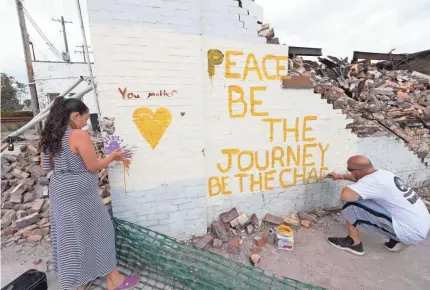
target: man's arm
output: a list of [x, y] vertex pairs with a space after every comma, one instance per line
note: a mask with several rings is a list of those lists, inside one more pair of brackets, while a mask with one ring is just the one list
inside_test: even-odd
[[332, 173], [328, 173], [327, 177], [332, 179], [333, 180], [345, 180], [353, 182], [357, 182], [356, 181], [352, 174], [338, 174], [334, 172], [330, 172]]
[[341, 200], [345, 202], [353, 202], [358, 200], [362, 200], [363, 198], [356, 192], [348, 187], [344, 187], [341, 193]]

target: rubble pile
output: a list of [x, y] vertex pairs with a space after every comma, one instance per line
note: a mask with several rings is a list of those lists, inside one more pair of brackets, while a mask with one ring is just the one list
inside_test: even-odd
[[289, 70], [291, 75], [310, 76], [314, 81], [314, 91], [324, 97], [337, 109], [341, 109], [353, 122], [346, 127], [361, 137], [370, 136], [395, 135], [405, 141], [408, 146], [422, 159], [430, 156], [430, 76], [414, 71], [401, 70], [393, 71], [378, 69], [377, 65], [366, 62], [347, 63], [347, 59], [343, 60], [330, 56], [326, 58], [318, 58], [320, 63], [305, 61], [299, 57], [295, 57], [289, 61]]
[[[4, 152], [1, 156], [1, 227], [2, 246], [8, 247], [15, 244], [36, 243], [42, 240], [50, 240], [50, 207], [48, 187], [52, 172], [47, 173], [40, 167], [40, 155], [37, 148], [36, 142], [33, 144], [27, 144], [20, 147], [20, 153], [16, 154]], [[99, 193], [106, 205], [110, 204], [111, 199], [107, 171], [103, 169], [99, 175]], [[95, 141], [95, 148], [100, 152], [102, 145]]]
[[[262, 258], [261, 254], [265, 246], [269, 244], [276, 246], [277, 240], [275, 227], [282, 225], [287, 225], [293, 229], [308, 228], [314, 224], [319, 223], [318, 218], [335, 213], [340, 211], [340, 207], [332, 207], [323, 210], [321, 209], [313, 213], [300, 212], [289, 216], [281, 217], [268, 214], [264, 217], [264, 224], [259, 220], [256, 214], [253, 214], [249, 217], [246, 213], [240, 212], [235, 208], [221, 214], [218, 221], [213, 221], [206, 235], [192, 241], [195, 247], [200, 249], [223, 250], [232, 255], [248, 255], [249, 261], [253, 266], [257, 266]], [[253, 245], [251, 249], [247, 248], [245, 242], [252, 240]]]
[[[205, 249], [213, 252], [222, 253], [228, 253], [233, 258], [237, 260], [244, 258], [248, 259], [251, 265], [258, 266], [261, 260], [265, 258], [264, 253], [269, 255], [273, 253], [272, 249], [267, 247], [267, 244], [271, 245], [279, 250], [287, 250], [280, 246], [279, 232], [277, 230], [278, 226], [289, 227], [291, 232], [312, 227], [320, 228], [324, 226], [323, 218], [329, 216], [337, 222], [345, 223], [341, 213], [342, 206], [338, 205], [329, 207], [316, 209], [312, 212], [306, 212], [302, 211], [288, 216], [277, 216], [270, 214], [266, 214], [262, 222], [254, 213], [249, 217], [246, 213], [240, 212], [235, 208], [223, 213], [219, 215], [219, 220], [213, 221], [208, 229], [208, 233], [202, 237], [197, 237], [187, 242], [199, 249]], [[419, 193], [430, 211], [430, 202], [425, 199], [430, 200], [430, 187], [415, 189]]]

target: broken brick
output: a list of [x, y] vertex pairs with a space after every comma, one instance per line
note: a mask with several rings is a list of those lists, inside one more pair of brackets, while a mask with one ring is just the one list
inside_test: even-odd
[[317, 219], [312, 215], [302, 211], [301, 210], [298, 214], [298, 216], [300, 220], [304, 220], [312, 222], [317, 222]]
[[41, 241], [43, 237], [40, 235], [34, 235], [29, 237], [28, 236], [27, 241], [35, 243], [40, 241], [40, 239]]
[[240, 215], [237, 219], [239, 223], [239, 224], [243, 226], [244, 225], [248, 222], [248, 218], [246, 214], [244, 213]]
[[25, 217], [18, 220], [16, 220], [16, 225], [17, 229], [21, 229], [29, 225], [35, 224], [35, 223], [39, 221], [40, 217], [38, 213], [34, 213], [30, 215]]
[[260, 236], [256, 236], [255, 238], [254, 236], [254, 243], [259, 247], [264, 247], [266, 245], [267, 241], [264, 237]]
[[204, 236], [196, 242], [194, 246], [199, 249], [204, 249], [212, 240], [213, 239], [211, 235], [209, 234], [207, 234]]
[[292, 226], [298, 226], [299, 228], [300, 224], [300, 221], [296, 219], [288, 217], [285, 217], [284, 220], [285, 223]]
[[229, 211], [221, 214], [220, 213], [220, 218], [223, 223], [228, 223], [237, 218], [238, 216], [239, 218], [239, 214], [236, 208], [234, 208]]
[[308, 228], [310, 227], [311, 223], [310, 221], [306, 220], [302, 220], [300, 223], [303, 227]]
[[251, 224], [255, 227], [253, 228], [258, 228], [260, 226], [260, 222], [256, 214], [254, 214], [256, 213], [252, 214], [251, 219]]
[[268, 222], [276, 225], [280, 225], [284, 223], [284, 219], [281, 217], [276, 216], [268, 214], [267, 213], [264, 219], [265, 222]]
[[39, 213], [42, 209], [45, 202], [45, 200], [43, 199], [38, 199], [33, 202], [33, 206], [31, 207], [31, 211], [35, 213]]
[[221, 222], [213, 221], [211, 225], [211, 227], [215, 236], [219, 239], [224, 241], [228, 240], [228, 237], [227, 232], [224, 226]]
[[23, 179], [27, 179], [30, 175], [29, 173], [22, 171], [20, 169], [14, 168], [16, 169], [13, 169], [11, 173], [12, 175], [13, 176], [17, 178]]

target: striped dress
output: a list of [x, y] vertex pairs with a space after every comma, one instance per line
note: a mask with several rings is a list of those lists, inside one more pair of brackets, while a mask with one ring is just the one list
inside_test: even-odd
[[50, 216], [51, 222], [52, 261], [54, 270], [60, 283], [60, 289], [69, 289], [75, 286], [79, 286], [111, 272], [116, 268], [115, 243], [114, 228], [107, 209], [98, 193], [98, 174], [88, 171], [81, 157], [73, 153], [69, 146], [69, 137], [72, 131], [68, 128], [62, 140], [62, 150], [54, 156], [54, 167], [50, 165], [49, 154], [43, 154], [43, 167], [47, 169], [54, 169], [49, 186], [49, 197], [51, 205], [51, 211]]

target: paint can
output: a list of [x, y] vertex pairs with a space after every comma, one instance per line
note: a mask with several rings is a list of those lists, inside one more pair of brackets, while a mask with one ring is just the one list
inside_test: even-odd
[[282, 250], [293, 250], [294, 246], [294, 237], [293, 230], [289, 227], [285, 225], [281, 225], [276, 228], [276, 231], [277, 249]]

